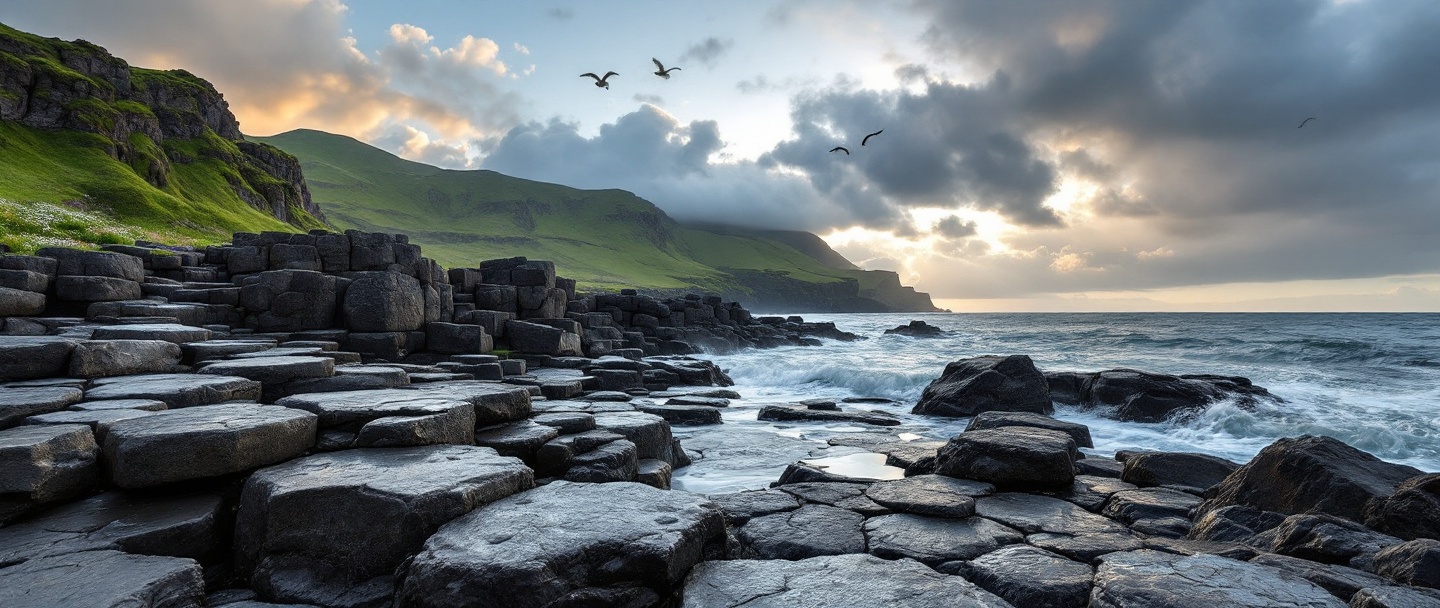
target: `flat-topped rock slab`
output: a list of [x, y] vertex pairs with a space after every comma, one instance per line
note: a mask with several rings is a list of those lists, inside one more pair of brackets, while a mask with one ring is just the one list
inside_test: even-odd
[[1002, 488], [1037, 489], [1071, 486], [1074, 478], [1074, 460], [1080, 455], [1075, 443], [1069, 434], [1054, 430], [1030, 427], [999, 427], [965, 432], [954, 437], [938, 452], [936, 473], [944, 475], [989, 482]]
[[133, 555], [116, 551], [87, 551], [35, 559], [0, 570], [0, 605], [9, 608], [45, 608], [68, 607], [123, 608], [135, 607], [198, 608], [205, 606], [204, 581], [201, 566], [193, 560], [182, 558]]
[[913, 560], [883, 560], [866, 554], [817, 557], [798, 561], [762, 560], [709, 561], [696, 566], [686, 581], [684, 608], [786, 608], [795, 607], [890, 608], [900, 606], [911, 608], [1010, 608], [1010, 604], [960, 577], [939, 573]]
[[171, 409], [213, 404], [228, 401], [251, 401], [260, 399], [262, 395], [262, 383], [246, 378], [197, 374], [151, 374], [100, 379], [84, 393], [85, 401], [120, 399], [150, 399], [162, 401]]
[[976, 415], [966, 427], [966, 431], [1013, 426], [1043, 428], [1063, 432], [1071, 436], [1079, 447], [1094, 448], [1093, 441], [1086, 425], [1058, 420], [1047, 415], [1031, 412], [985, 411]]
[[795, 509], [752, 518], [735, 532], [741, 547], [741, 557], [760, 559], [779, 559], [794, 560], [825, 555], [865, 553], [865, 538], [862, 532], [863, 516], [852, 511], [835, 507], [811, 504]]
[[168, 408], [164, 401], [152, 399], [115, 399], [109, 400], [87, 401], [71, 405], [66, 410], [73, 411], [99, 411], [132, 409], [146, 411], [160, 411]]
[[396, 599], [399, 605], [419, 607], [467, 605], [479, 608], [536, 608], [589, 598], [617, 598], [618, 593], [636, 594], [619, 597], [651, 598], [637, 605], [657, 604], [670, 599], [692, 567], [702, 559], [718, 557], [724, 543], [724, 522], [720, 510], [702, 496], [680, 491], [664, 491], [636, 483], [589, 484], [557, 482], [484, 506], [442, 527], [407, 567]]
[[802, 406], [769, 405], [762, 408], [758, 415], [758, 419], [769, 421], [808, 422], [836, 422], [862, 424], [881, 426], [897, 426], [901, 424], [900, 420], [889, 414], [870, 412], [847, 412], [812, 409]]
[[893, 514], [871, 518], [865, 522], [864, 527], [869, 553], [885, 559], [911, 558], [932, 566], [948, 561], [973, 559], [1007, 545], [1023, 542], [1024, 538], [1018, 531], [984, 518], [946, 519], [907, 514]]
[[976, 499], [976, 514], [1000, 522], [1028, 534], [1049, 533], [1076, 536], [1090, 534], [1129, 534], [1124, 525], [1088, 511], [1070, 502], [1054, 498], [1022, 493], [1002, 493]]
[[98, 449], [90, 427], [78, 424], [24, 426], [0, 431], [0, 523], [41, 505], [75, 498], [94, 488], [99, 483]]
[[317, 416], [295, 409], [254, 404], [225, 404], [164, 411], [151, 416], [118, 422], [111, 426], [104, 445], [106, 464], [114, 483], [121, 488], [139, 488], [236, 473], [294, 458], [316, 444]]
[[1112, 553], [1101, 558], [1090, 599], [1090, 606], [1160, 606], [1180, 608], [1196, 608], [1220, 606], [1270, 608], [1279, 606], [1313, 608], [1343, 608], [1346, 604], [1315, 584], [1287, 572], [1213, 555], [1184, 556], [1150, 550]]
[[960, 574], [986, 590], [992, 592], [1016, 606], [1026, 606], [1062, 608], [1085, 608], [1088, 604], [1094, 571], [1090, 565], [1070, 560], [1045, 550], [1026, 545], [1011, 545], [986, 554], [969, 562], [960, 562], [941, 565], [940, 570]]
[[19, 380], [50, 377], [63, 375], [70, 355], [79, 339], [51, 336], [6, 336], [0, 336], [0, 380]]
[[134, 324], [97, 327], [92, 335], [92, 340], [161, 340], [179, 345], [191, 342], [200, 342], [210, 340], [213, 332], [203, 328], [170, 323], [154, 323], [152, 324]]
[[181, 359], [181, 348], [176, 344], [161, 340], [88, 340], [77, 344], [72, 354], [68, 369], [68, 376], [89, 378], [167, 372], [179, 364]]
[[228, 504], [219, 494], [142, 497], [108, 492], [50, 510], [38, 516], [0, 529], [0, 563], [13, 564], [36, 558], [83, 551], [118, 550], [136, 554], [211, 559], [221, 557], [214, 553], [230, 537], [228, 526], [223, 525], [228, 518]]
[[474, 405], [462, 399], [419, 390], [401, 389], [381, 389], [377, 390], [351, 391], [295, 395], [278, 400], [274, 405], [306, 411], [317, 414], [321, 428], [346, 430], [357, 432], [366, 424], [381, 418], [416, 417], [439, 415], [455, 416], [457, 409], [469, 410], [468, 416], [474, 429]]
[[270, 601], [314, 603], [320, 605], [373, 605], [393, 592], [392, 573], [403, 560], [416, 552], [441, 525], [476, 508], [532, 487], [532, 471], [517, 459], [500, 456], [493, 449], [471, 446], [429, 446], [421, 447], [349, 450], [310, 456], [258, 471], [245, 484], [236, 526], [236, 562], [262, 597]]
[[153, 415], [155, 411], [150, 411], [134, 409], [106, 409], [90, 411], [62, 411], [28, 417], [25, 422], [28, 425], [83, 424], [89, 426], [94, 434], [97, 443], [102, 443], [111, 426], [119, 421]]
[[6, 428], [22, 424], [25, 419], [31, 416], [61, 411], [83, 399], [84, 393], [79, 389], [66, 386], [38, 387], [12, 387], [0, 388], [0, 429]]
[[297, 356], [291, 355], [226, 360], [208, 364], [197, 371], [201, 374], [242, 377], [261, 382], [266, 385], [277, 384], [299, 379], [328, 377], [334, 375], [335, 363], [332, 358], [311, 356]]
[[975, 498], [993, 493], [996, 489], [991, 484], [936, 475], [920, 475], [897, 480], [877, 482], [865, 490], [866, 496], [877, 503], [897, 512], [953, 518], [967, 517], [975, 513]]

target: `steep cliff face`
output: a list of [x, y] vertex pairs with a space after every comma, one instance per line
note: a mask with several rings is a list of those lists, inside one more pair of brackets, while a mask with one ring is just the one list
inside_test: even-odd
[[65, 42], [24, 33], [0, 24], [0, 119], [42, 131], [63, 131], [93, 134], [93, 143], [113, 158], [130, 166], [138, 176], [157, 188], [168, 188], [179, 166], [215, 161], [224, 166], [223, 179], [236, 197], [282, 221], [301, 227], [313, 227], [324, 218], [309, 196], [296, 158], [273, 147], [244, 141], [238, 122], [222, 96], [210, 83], [183, 70], [160, 71], [133, 67], [100, 47], [85, 41]]

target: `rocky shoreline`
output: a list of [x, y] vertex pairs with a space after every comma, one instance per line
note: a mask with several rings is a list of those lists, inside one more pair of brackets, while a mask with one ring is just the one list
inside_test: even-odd
[[[1245, 465], [1199, 454], [1127, 451], [1110, 458], [1086, 457], [1090, 429], [1048, 417], [1057, 401], [1096, 408], [1139, 422], [1185, 415], [1217, 399], [1275, 399], [1243, 378], [1163, 375], [1131, 370], [1041, 372], [1024, 356], [981, 357], [953, 362], [914, 406], [915, 413], [970, 419], [964, 432], [945, 438], [912, 437], [880, 399], [767, 404], [757, 416], [793, 426], [839, 421], [873, 429], [831, 440], [833, 453], [883, 458], [895, 476], [849, 476], [791, 453], [754, 449], [720, 422], [737, 399], [728, 375], [696, 353], [855, 338], [829, 324], [752, 316], [739, 304], [703, 296], [661, 299], [633, 294], [581, 294], [548, 263], [515, 258], [446, 271], [399, 235], [352, 233], [237, 235], [232, 244], [199, 251], [144, 244], [91, 253], [59, 249], [0, 257], [0, 598], [2, 606], [877, 606], [1440, 606], [1440, 475], [1384, 462], [1331, 438], [1305, 437], [1277, 441]], [[707, 495], [669, 489], [674, 470], [736, 457], [767, 458], [790, 467], [767, 489]]]

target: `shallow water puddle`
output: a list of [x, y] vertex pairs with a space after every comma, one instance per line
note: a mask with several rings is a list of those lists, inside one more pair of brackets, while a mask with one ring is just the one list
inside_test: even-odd
[[825, 458], [801, 460], [802, 464], [818, 468], [828, 473], [854, 478], [863, 479], [885, 480], [900, 479], [904, 477], [904, 469], [897, 467], [886, 465], [886, 455], [868, 452]]

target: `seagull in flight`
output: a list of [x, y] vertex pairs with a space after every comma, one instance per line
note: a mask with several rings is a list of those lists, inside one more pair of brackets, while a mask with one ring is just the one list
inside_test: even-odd
[[619, 74], [612, 71], [607, 71], [603, 78], [593, 73], [585, 73], [580, 75], [580, 77], [590, 77], [596, 80], [595, 86], [603, 88], [608, 90], [609, 84], [607, 81], [610, 76], [618, 76]]
[[883, 133], [883, 129], [867, 135], [862, 139], [862, 146], [866, 145], [866, 143], [870, 138]]
[[1313, 117], [1309, 117], [1304, 120], [1297, 128], [1303, 128], [1304, 125], [1310, 121], [1316, 119]]
[[652, 61], [658, 69], [654, 74], [662, 78], [667, 79], [671, 78], [670, 72], [682, 69], [677, 67], [666, 69], [658, 59], [652, 58]]
[[837, 146], [828, 151], [832, 153], [838, 151], [843, 151], [846, 155], [850, 155], [850, 151], [846, 148], [842, 146]]

